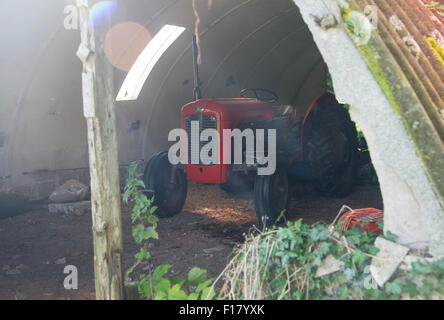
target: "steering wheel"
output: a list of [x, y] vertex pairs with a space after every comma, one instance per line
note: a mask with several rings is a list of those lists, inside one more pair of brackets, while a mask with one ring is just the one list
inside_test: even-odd
[[[271, 103], [275, 103], [279, 101], [279, 96], [273, 91], [268, 89], [260, 88], [247, 88], [240, 91], [240, 96], [244, 98], [249, 98], [253, 97], [257, 99], [258, 100]], [[246, 94], [251, 92], [253, 94], [252, 96], [248, 94]], [[259, 93], [263, 93], [265, 95], [260, 95]]]

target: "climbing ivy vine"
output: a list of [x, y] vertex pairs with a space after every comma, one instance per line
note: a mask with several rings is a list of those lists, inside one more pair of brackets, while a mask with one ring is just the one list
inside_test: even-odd
[[168, 264], [164, 264], [153, 268], [152, 264], [151, 253], [147, 250], [149, 241], [160, 239], [156, 230], [159, 221], [154, 212], [158, 209], [154, 204], [154, 195], [151, 199], [146, 196], [146, 188], [142, 179], [143, 175], [137, 171], [139, 163], [136, 162], [128, 166], [128, 176], [125, 187], [123, 201], [132, 207], [132, 212], [131, 217], [133, 226], [132, 231], [133, 237], [137, 244], [141, 245], [139, 252], [135, 255], [136, 261], [127, 271], [125, 275], [127, 279], [137, 268], [149, 270], [139, 275], [138, 279], [129, 283], [137, 286], [139, 293], [144, 299], [167, 300], [196, 300], [200, 299], [211, 300], [215, 295], [215, 290], [212, 285], [214, 279], [207, 279], [207, 271], [196, 267], [192, 268], [189, 272], [186, 280], [173, 276], [167, 276], [172, 266]]

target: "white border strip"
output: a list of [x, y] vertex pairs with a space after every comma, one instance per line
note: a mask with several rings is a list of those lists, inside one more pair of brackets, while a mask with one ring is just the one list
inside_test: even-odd
[[171, 25], [165, 25], [148, 44], [139, 56], [127, 75], [117, 96], [116, 101], [128, 101], [137, 100], [140, 93], [147, 79], [154, 67], [165, 52], [177, 39], [185, 30], [185, 28]]

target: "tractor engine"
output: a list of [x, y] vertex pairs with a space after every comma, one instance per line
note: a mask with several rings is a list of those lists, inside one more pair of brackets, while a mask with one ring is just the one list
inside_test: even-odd
[[[188, 179], [195, 182], [213, 184], [222, 184], [227, 182], [231, 173], [232, 165], [223, 163], [224, 155], [228, 147], [224, 145], [223, 136], [223, 131], [227, 129], [232, 130], [238, 128], [242, 125], [252, 127], [254, 123], [258, 123], [274, 119], [273, 107], [270, 103], [248, 98], [236, 98], [234, 99], [204, 99], [193, 102], [186, 105], [182, 108], [182, 128], [187, 132], [188, 138], [188, 142], [186, 147], [184, 147], [186, 160], [185, 166]], [[203, 164], [200, 158], [200, 152], [204, 145], [209, 143], [214, 144], [214, 149], [221, 154], [216, 155], [219, 160], [218, 163]], [[200, 141], [201, 133], [207, 129], [215, 129], [218, 133], [219, 141]], [[199, 124], [197, 137], [197, 131], [192, 129], [192, 123]], [[199, 141], [199, 145], [192, 146], [195, 140]], [[233, 145], [231, 142], [231, 149]]]

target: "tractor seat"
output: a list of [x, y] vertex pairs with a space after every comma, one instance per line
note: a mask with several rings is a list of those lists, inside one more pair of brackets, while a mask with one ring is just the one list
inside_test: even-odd
[[290, 105], [285, 105], [281, 106], [274, 106], [273, 109], [274, 114], [274, 118], [287, 118], [292, 116], [294, 111], [294, 107]]

